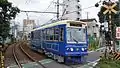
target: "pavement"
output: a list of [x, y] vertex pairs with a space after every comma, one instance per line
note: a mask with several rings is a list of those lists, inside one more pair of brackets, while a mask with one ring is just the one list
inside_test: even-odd
[[[86, 61], [88, 61], [84, 64], [72, 65], [68, 65], [70, 66], [62, 64], [61, 64], [51, 59], [47, 59], [40, 61], [46, 68], [93, 68], [97, 63], [100, 59], [99, 58], [102, 53], [102, 51], [106, 48], [104, 47], [103, 47], [98, 49], [95, 51], [91, 51], [87, 53], [89, 53], [87, 57], [86, 55]], [[23, 67], [25, 68], [42, 68], [42, 67], [34, 62], [31, 63], [25, 64], [23, 64]], [[14, 66], [10, 66], [6, 68], [18, 68], [16, 65]]]

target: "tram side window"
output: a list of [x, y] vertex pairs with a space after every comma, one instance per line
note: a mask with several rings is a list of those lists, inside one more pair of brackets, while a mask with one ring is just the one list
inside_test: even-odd
[[49, 40], [49, 29], [46, 29], [46, 40]]
[[54, 30], [54, 40], [57, 41], [59, 40], [59, 30], [60, 29], [56, 28]]
[[54, 29], [52, 29], [54, 28], [50, 29], [50, 34], [49, 37], [50, 35], [50, 40], [53, 40], [54, 38]]
[[39, 35], [39, 39], [41, 39], [41, 30], [39, 30], [39, 34], [37, 35]]
[[33, 35], [33, 39], [37, 39], [35, 38], [36, 36], [35, 37], [36, 34], [34, 30]]
[[35, 39], [38, 39], [38, 31], [35, 32], [36, 36], [35, 34]]
[[64, 29], [62, 28], [60, 28], [60, 36], [59, 40], [62, 41], [63, 41], [64, 35]]
[[46, 40], [46, 32], [47, 31], [43, 30], [43, 39]]
[[39, 39], [39, 31], [37, 29], [36, 34], [36, 39]]
[[36, 39], [36, 30], [34, 33], [34, 39]]
[[35, 38], [34, 37], [33, 32], [31, 32], [31, 39]]

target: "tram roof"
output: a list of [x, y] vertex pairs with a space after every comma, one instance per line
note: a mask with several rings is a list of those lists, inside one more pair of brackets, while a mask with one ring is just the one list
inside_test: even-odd
[[33, 31], [46, 28], [51, 27], [58, 25], [66, 24], [66, 25], [70, 23], [74, 23], [75, 25], [75, 23], [80, 24], [88, 25], [86, 24], [88, 23], [80, 21], [68, 20], [61, 20], [63, 21], [58, 21], [53, 23], [49, 23], [45, 25], [43, 25], [38, 28], [31, 30]]

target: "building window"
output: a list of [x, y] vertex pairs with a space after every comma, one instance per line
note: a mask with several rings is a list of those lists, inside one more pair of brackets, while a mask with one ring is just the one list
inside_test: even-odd
[[96, 24], [96, 27], [98, 27], [98, 24]]
[[77, 14], [80, 14], [80, 12], [77, 12]]
[[90, 26], [87, 27], [90, 28]]
[[95, 27], [94, 25], [93, 28]]
[[66, 13], [67, 15], [69, 11], [66, 11]]
[[80, 9], [80, 6], [77, 5], [76, 7], [79, 9]]
[[75, 19], [78, 20], [80, 20], [80, 18]]
[[77, 0], [77, 2], [80, 2], [80, 0]]
[[95, 39], [97, 36], [97, 34], [95, 32], [94, 35]]
[[68, 7], [68, 5], [65, 6]]

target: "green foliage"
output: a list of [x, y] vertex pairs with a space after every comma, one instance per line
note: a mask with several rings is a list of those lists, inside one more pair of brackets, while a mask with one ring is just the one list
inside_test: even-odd
[[100, 61], [98, 63], [95, 68], [120, 68], [120, 60], [115, 60], [109, 59], [105, 59], [105, 57], [102, 57]]
[[90, 52], [91, 50], [95, 50], [99, 48], [99, 39], [97, 38], [96, 40], [94, 37], [90, 37], [89, 40], [89, 45], [90, 43], [89, 48]]
[[11, 3], [6, 0], [0, 0], [0, 9], [1, 7], [0, 16], [0, 36], [2, 36], [5, 41], [6, 37], [10, 36], [9, 35], [10, 27], [10, 20], [15, 18], [18, 12], [19, 14], [20, 10], [16, 7], [12, 7], [12, 3]]

